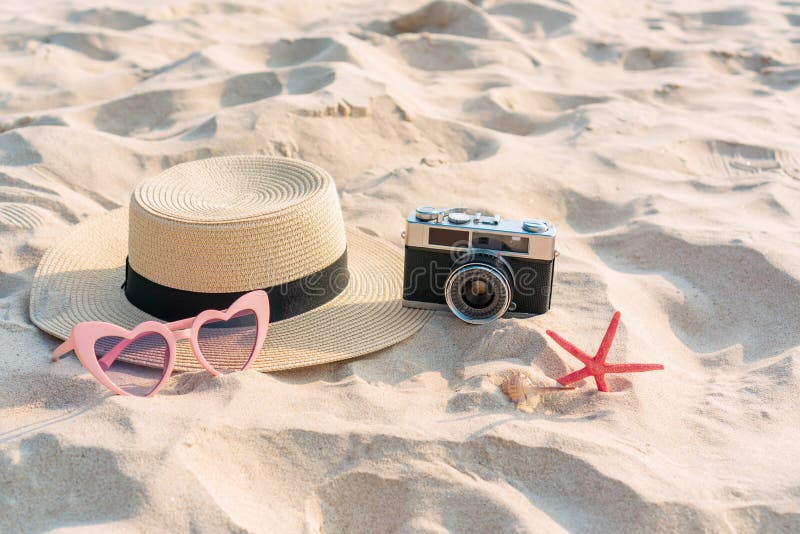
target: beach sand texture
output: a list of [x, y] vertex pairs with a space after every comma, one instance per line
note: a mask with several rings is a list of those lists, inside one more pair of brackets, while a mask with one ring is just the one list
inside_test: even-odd
[[[125, 2], [10, 0], [0, 10], [0, 531], [160, 531], [517, 531], [795, 531], [800, 529], [800, 257], [800, 2], [750, 0], [727, 2], [579, 0], [344, 2], [170, 1]], [[395, 347], [358, 360], [272, 375], [247, 372], [216, 379], [201, 373], [179, 375], [159, 397], [147, 400], [113, 397], [72, 358], [51, 366], [48, 357], [58, 341], [34, 328], [27, 315], [31, 278], [42, 253], [81, 220], [125, 204], [135, 183], [180, 162], [230, 153], [293, 156], [321, 165], [335, 177], [346, 221], [401, 247], [404, 218], [417, 204], [466, 205], [514, 218], [545, 217], [559, 227], [557, 274], [551, 312], [535, 318], [470, 327], [447, 313], [437, 314], [419, 334]], [[596, 350], [614, 310], [622, 311], [622, 322], [608, 362], [661, 362], [665, 371], [609, 377], [612, 393], [598, 393], [590, 379], [573, 392], [546, 397], [531, 413], [518, 412], [496, 384], [496, 373], [513, 367], [552, 379], [581, 366], [544, 334], [552, 328], [588, 352]]]

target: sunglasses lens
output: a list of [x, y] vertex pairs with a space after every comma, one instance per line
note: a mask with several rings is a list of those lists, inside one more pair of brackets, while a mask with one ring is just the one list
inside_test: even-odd
[[[146, 333], [132, 340], [114, 336], [101, 337], [95, 343], [95, 354], [101, 366], [111, 381], [123, 390], [132, 395], [145, 396], [151, 392], [161, 380], [164, 374], [168, 355], [168, 344], [162, 335], [157, 333]], [[148, 367], [143, 365], [162, 367], [159, 369]], [[135, 361], [138, 365], [131, 364]]]
[[227, 321], [213, 320], [204, 323], [198, 332], [198, 345], [204, 357], [213, 368], [222, 373], [242, 370], [247, 364], [253, 353], [257, 336], [257, 319], [255, 313], [250, 310], [244, 310]]

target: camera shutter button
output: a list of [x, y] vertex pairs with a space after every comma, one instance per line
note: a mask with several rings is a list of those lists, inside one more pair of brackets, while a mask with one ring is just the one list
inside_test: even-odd
[[448, 222], [455, 224], [463, 224], [467, 223], [471, 220], [471, 216], [466, 213], [462, 212], [453, 212], [448, 215]]

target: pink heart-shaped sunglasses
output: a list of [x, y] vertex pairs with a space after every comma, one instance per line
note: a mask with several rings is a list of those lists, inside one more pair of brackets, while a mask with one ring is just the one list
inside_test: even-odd
[[270, 312], [268, 295], [259, 289], [241, 296], [226, 310], [205, 310], [195, 317], [164, 324], [153, 321], [146, 321], [129, 330], [113, 324], [94, 321], [79, 323], [72, 328], [69, 339], [54, 350], [52, 362], [73, 350], [84, 367], [100, 382], [116, 394], [151, 397], [161, 389], [172, 373], [176, 356], [176, 341], [188, 339], [195, 357], [207, 371], [216, 376], [229, 372], [247, 369], [260, 351], [266, 337]]

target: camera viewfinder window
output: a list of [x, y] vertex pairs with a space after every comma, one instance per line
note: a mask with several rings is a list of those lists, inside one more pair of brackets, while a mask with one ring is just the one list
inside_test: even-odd
[[442, 246], [467, 248], [469, 241], [469, 231], [454, 230], [441, 228], [429, 228], [429, 244]]
[[504, 235], [481, 233], [473, 233], [472, 248], [478, 248], [499, 251], [525, 253], [529, 253], [529, 238], [516, 235]]

